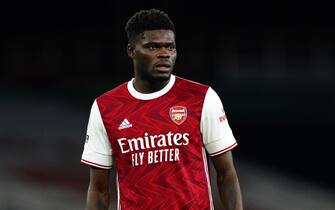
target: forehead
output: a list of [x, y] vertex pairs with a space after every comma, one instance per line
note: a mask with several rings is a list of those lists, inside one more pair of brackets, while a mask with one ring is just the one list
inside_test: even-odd
[[143, 34], [139, 40], [141, 42], [147, 43], [148, 42], [159, 42], [168, 43], [175, 42], [175, 35], [173, 31], [171, 30], [146, 30], [148, 31], [144, 31]]

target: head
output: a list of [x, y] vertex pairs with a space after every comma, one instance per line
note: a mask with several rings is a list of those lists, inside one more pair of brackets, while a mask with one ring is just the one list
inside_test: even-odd
[[127, 52], [129, 56], [133, 61], [135, 74], [135, 78], [140, 78], [141, 80], [154, 81], [161, 80], [165, 81], [169, 79], [175, 63], [177, 52], [176, 53], [175, 30], [173, 22], [170, 19], [167, 14], [162, 11], [155, 9], [151, 9], [149, 10], [142, 10], [134, 14], [128, 21], [125, 28], [128, 38]]

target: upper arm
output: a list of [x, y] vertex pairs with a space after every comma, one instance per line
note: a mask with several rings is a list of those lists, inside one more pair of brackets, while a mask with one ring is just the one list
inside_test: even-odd
[[109, 178], [110, 170], [103, 169], [94, 167], [90, 167], [90, 182], [87, 195], [87, 199], [86, 210], [96, 210], [101, 209], [107, 210], [109, 206], [110, 199], [109, 184]]
[[228, 209], [241, 210], [243, 209], [241, 193], [238, 178], [234, 167], [232, 154], [230, 151], [220, 155], [212, 157], [213, 163], [215, 168], [217, 172], [217, 183], [218, 189], [220, 193], [220, 196], [224, 209]]
[[235, 170], [233, 162], [232, 152], [230, 151], [225, 153], [224, 153], [220, 155], [212, 157], [214, 168], [215, 168], [218, 175], [219, 176], [223, 176], [227, 174], [232, 172], [235, 173]]
[[101, 193], [109, 192], [109, 186], [110, 174], [110, 170], [106, 169], [103, 169], [94, 167], [90, 167], [90, 179], [89, 190]]

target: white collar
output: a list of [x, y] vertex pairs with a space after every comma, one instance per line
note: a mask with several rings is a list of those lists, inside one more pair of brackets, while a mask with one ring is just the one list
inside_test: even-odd
[[169, 81], [167, 85], [163, 88], [162, 89], [152, 93], [141, 93], [139, 92], [135, 89], [133, 84], [134, 78], [133, 78], [128, 82], [127, 87], [130, 94], [137, 99], [144, 100], [149, 100], [157, 98], [165, 94], [171, 89], [175, 82], [175, 76], [171, 74], [170, 80]]

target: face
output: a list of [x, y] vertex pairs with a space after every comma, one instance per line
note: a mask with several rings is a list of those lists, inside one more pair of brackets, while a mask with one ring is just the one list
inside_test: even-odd
[[133, 59], [135, 71], [135, 77], [138, 77], [144, 80], [152, 81], [153, 80], [168, 80], [173, 70], [176, 59], [177, 54], [176, 50], [175, 35], [173, 31], [169, 30], [149, 30], [151, 31], [146, 31], [136, 39], [133, 43], [128, 45], [128, 55]]

